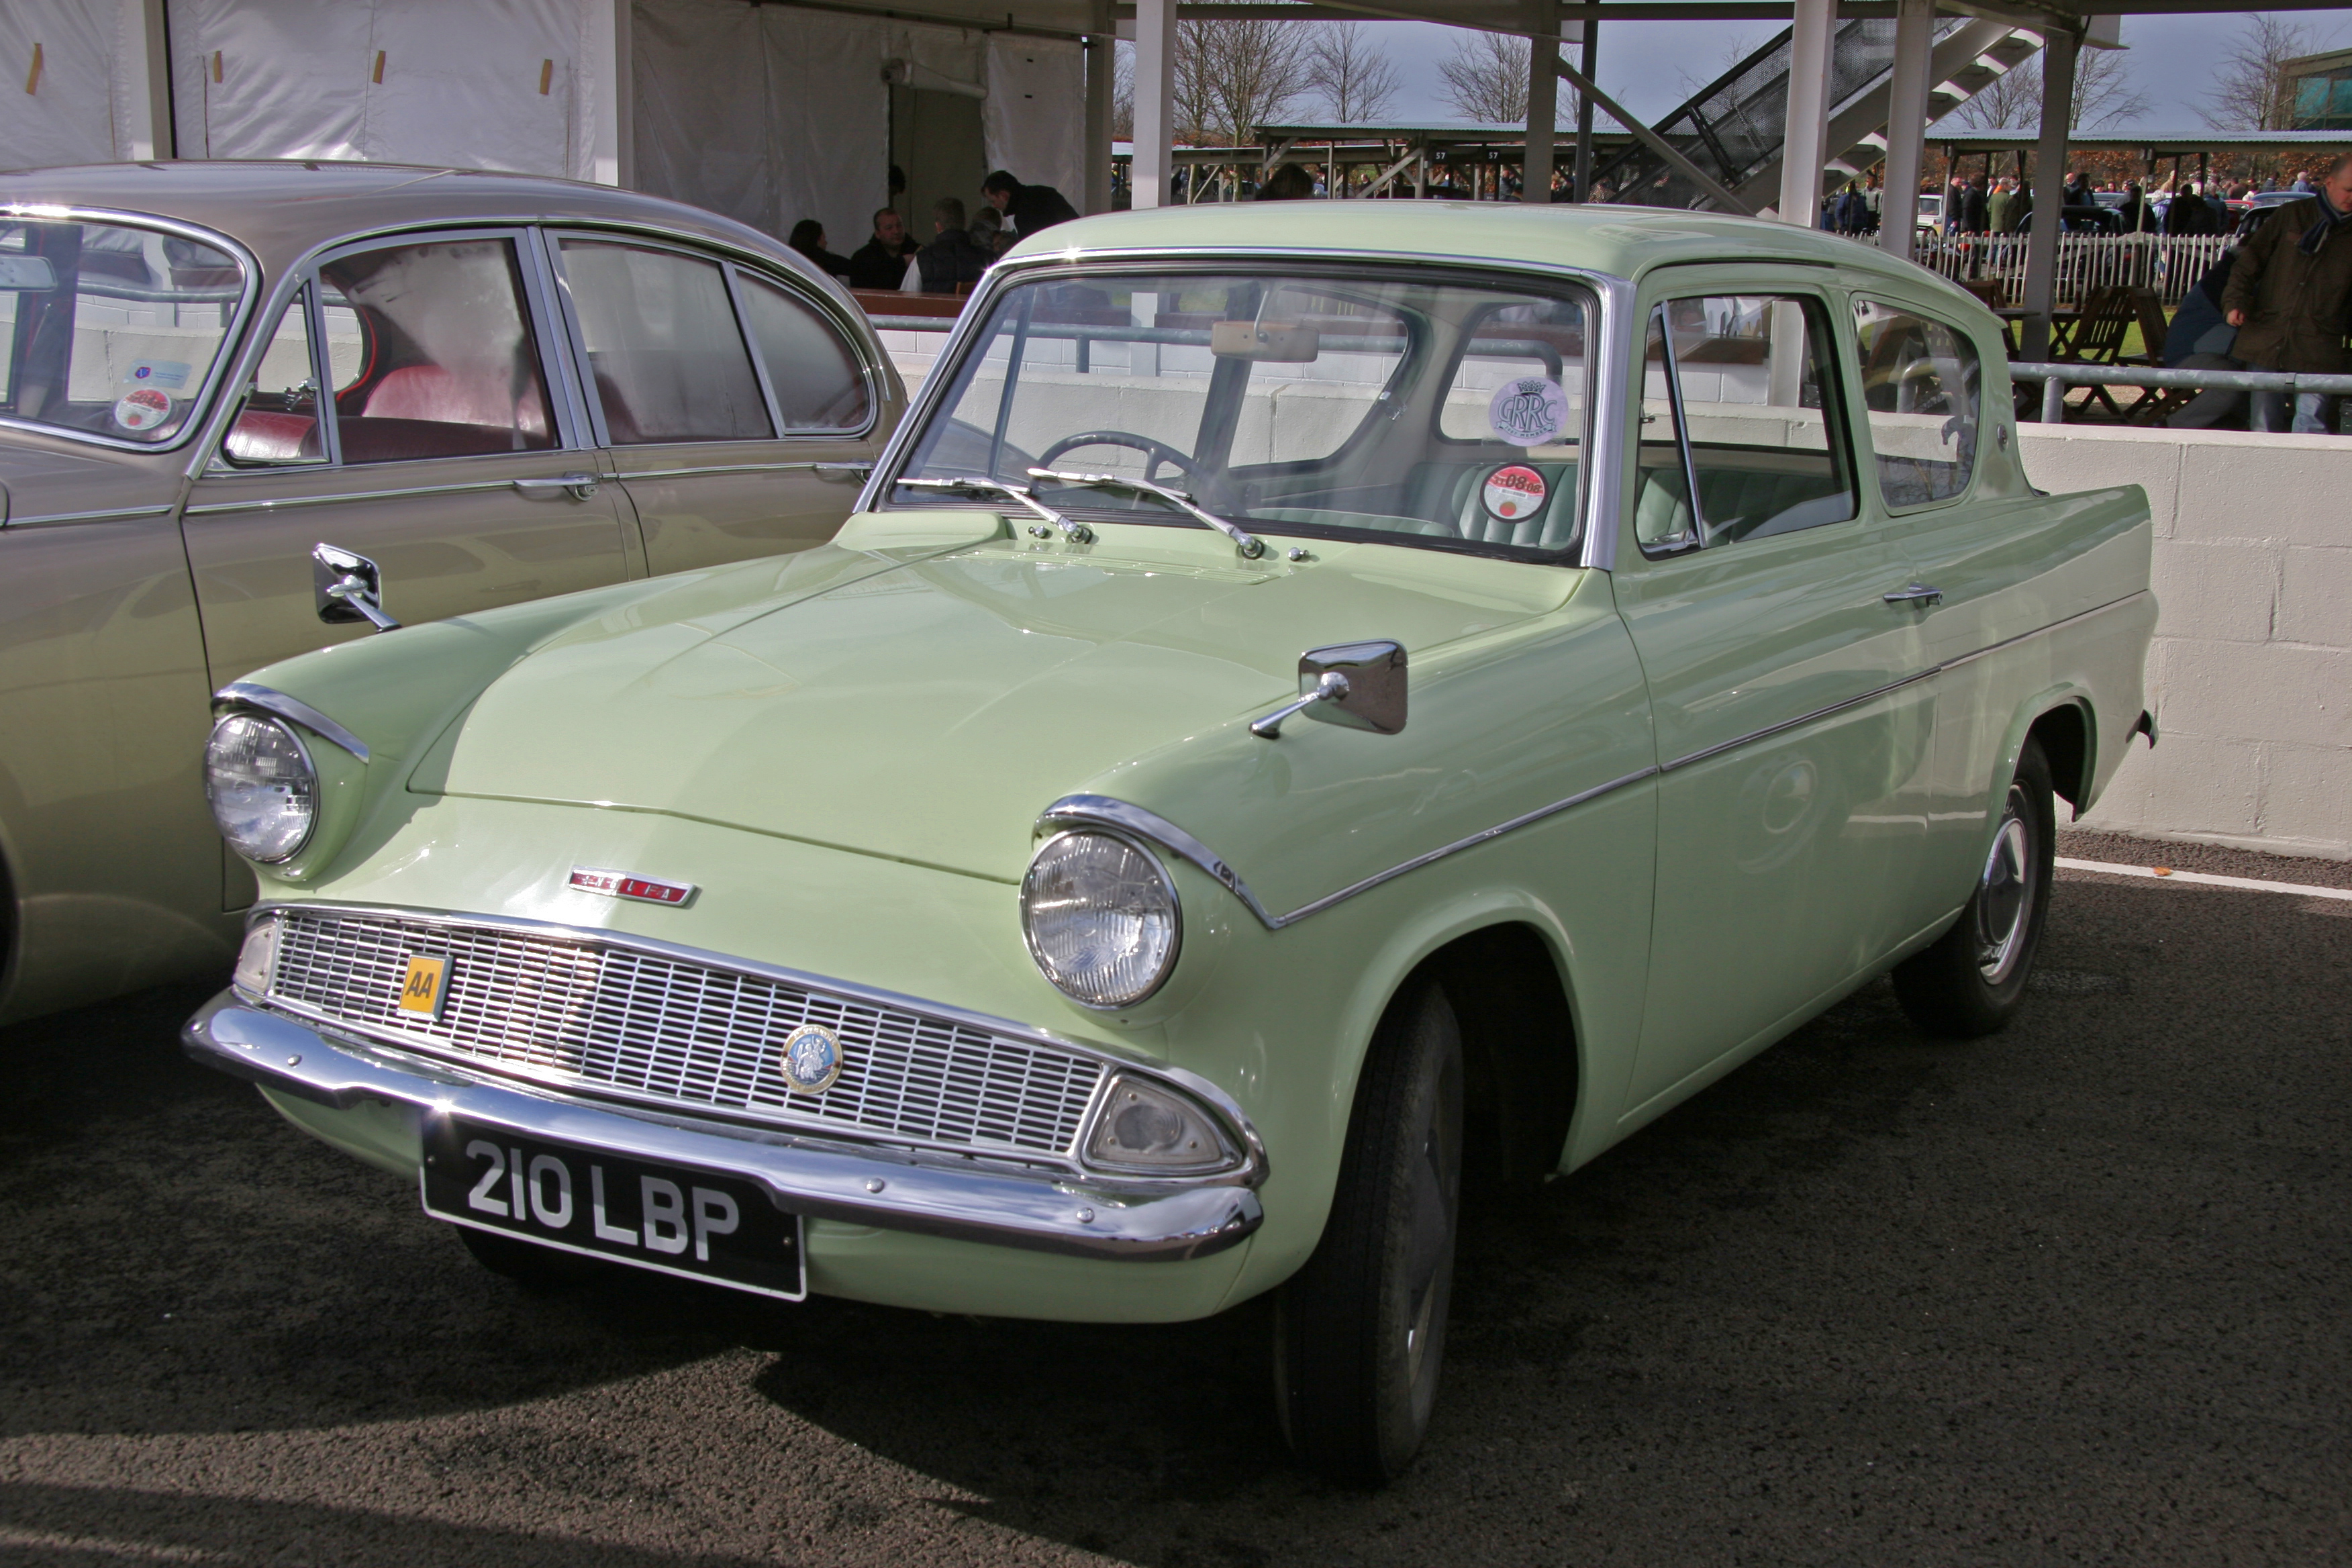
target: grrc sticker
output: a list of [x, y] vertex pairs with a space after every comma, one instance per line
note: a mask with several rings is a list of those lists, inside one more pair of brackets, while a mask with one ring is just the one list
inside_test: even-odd
[[1545, 479], [1536, 468], [1521, 465], [1512, 465], [1496, 468], [1486, 478], [1482, 489], [1482, 502], [1488, 514], [1501, 521], [1514, 521], [1532, 517], [1543, 509], [1548, 492]]
[[170, 415], [173, 402], [168, 395], [152, 387], [143, 386], [124, 395], [116, 401], [112, 412], [114, 422], [125, 430], [142, 431], [162, 424]]
[[1568, 398], [1559, 383], [1545, 376], [1518, 378], [1498, 386], [1489, 405], [1489, 426], [1494, 435], [1506, 442], [1526, 448], [1553, 441], [1566, 427], [1569, 420]]

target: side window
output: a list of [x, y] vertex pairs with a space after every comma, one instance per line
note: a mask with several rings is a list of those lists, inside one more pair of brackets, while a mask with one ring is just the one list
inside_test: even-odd
[[321, 463], [325, 461], [309, 317], [309, 289], [299, 290], [278, 321], [262, 356], [243, 393], [238, 410], [221, 448], [226, 460], [237, 466]]
[[[1637, 536], [1653, 553], [1720, 545], [1848, 521], [1857, 515], [1858, 496], [1838, 402], [1823, 368], [1832, 363], [1828, 318], [1817, 301], [1785, 296], [1723, 295], [1668, 300], [1652, 316], [1646, 350], [1642, 482], [1636, 492]], [[1671, 431], [1661, 431], [1654, 418], [1661, 395], [1672, 412]], [[1673, 461], [1657, 449], [1670, 439]]]
[[321, 265], [318, 275], [330, 327], [331, 358], [339, 385], [333, 404], [342, 461], [353, 464], [541, 449], [554, 446], [539, 353], [523, 308], [520, 278], [511, 240], [476, 238], [396, 246], [348, 255]]
[[1867, 406], [1881, 490], [1887, 507], [1896, 509], [1952, 499], [1965, 491], [1971, 480], [1981, 415], [1981, 381], [1979, 359], [1966, 334], [1942, 322], [1859, 296], [1854, 307], [1864, 400]]
[[652, 247], [566, 237], [559, 246], [609, 439], [615, 446], [771, 437], [774, 433], [724, 278], [717, 263]]
[[767, 281], [740, 270], [737, 275], [744, 312], [774, 398], [780, 422], [785, 432], [861, 430], [871, 417], [871, 403], [862, 364], [850, 343], [810, 306]]

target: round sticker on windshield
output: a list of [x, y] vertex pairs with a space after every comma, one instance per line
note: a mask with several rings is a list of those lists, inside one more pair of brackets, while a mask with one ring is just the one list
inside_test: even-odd
[[172, 400], [165, 393], [153, 387], [142, 386], [124, 395], [113, 405], [112, 416], [116, 424], [126, 430], [142, 431], [162, 424], [171, 414]]
[[1522, 465], [1512, 465], [1496, 468], [1486, 478], [1482, 489], [1482, 502], [1486, 512], [1497, 520], [1514, 521], [1534, 516], [1543, 509], [1547, 495], [1547, 483], [1537, 469]]
[[1506, 383], [1494, 393], [1489, 410], [1489, 427], [1499, 439], [1528, 448], [1552, 441], [1567, 427], [1570, 404], [1559, 382], [1540, 376], [1521, 378]]

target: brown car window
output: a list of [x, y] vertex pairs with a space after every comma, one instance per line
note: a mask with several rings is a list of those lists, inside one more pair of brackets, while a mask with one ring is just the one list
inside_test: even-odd
[[299, 289], [282, 312], [243, 392], [238, 409], [223, 443], [223, 455], [236, 466], [318, 463], [325, 460], [309, 316], [309, 291]]
[[738, 276], [745, 315], [769, 380], [782, 427], [787, 431], [861, 430], [870, 419], [871, 405], [860, 360], [840, 331], [820, 317], [814, 309], [774, 285], [739, 269]]
[[615, 446], [771, 437], [774, 433], [724, 278], [716, 263], [651, 247], [564, 237], [560, 243], [564, 268], [610, 442]]
[[555, 446], [538, 350], [528, 322], [513, 243], [504, 238], [471, 238], [396, 246], [344, 256], [321, 266], [319, 272], [337, 383], [335, 424], [344, 462], [363, 463], [542, 449]]

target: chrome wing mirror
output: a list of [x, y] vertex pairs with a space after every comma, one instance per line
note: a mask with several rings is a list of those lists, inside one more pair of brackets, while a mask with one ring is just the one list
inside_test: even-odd
[[1318, 721], [1381, 734], [1395, 734], [1405, 727], [1407, 710], [1407, 655], [1395, 641], [1375, 640], [1312, 649], [1302, 655], [1298, 663], [1299, 698], [1250, 723], [1251, 733], [1264, 739], [1277, 739], [1284, 721], [1301, 714]]
[[398, 629], [401, 624], [383, 610], [382, 604], [382, 573], [374, 562], [348, 550], [323, 542], [314, 545], [311, 557], [318, 617], [326, 624], [371, 623], [379, 632]]

